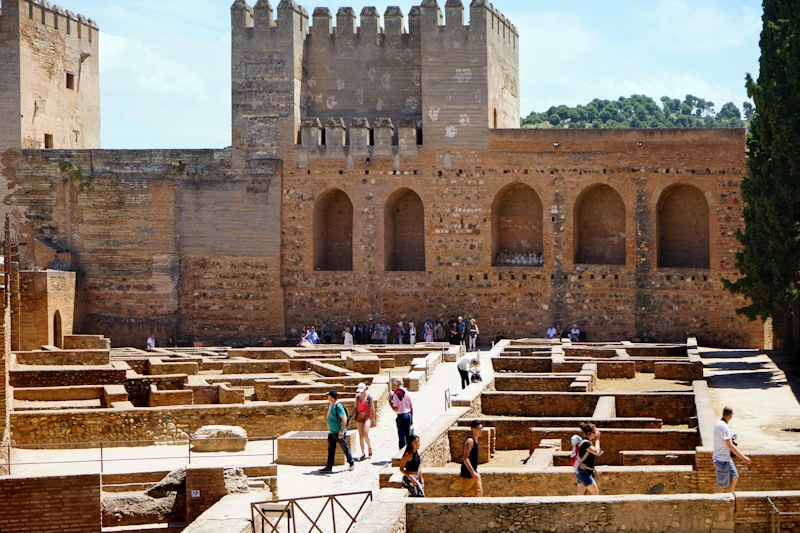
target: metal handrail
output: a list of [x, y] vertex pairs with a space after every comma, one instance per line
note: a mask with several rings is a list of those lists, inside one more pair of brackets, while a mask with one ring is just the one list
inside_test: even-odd
[[770, 526], [770, 533], [779, 533], [781, 526], [781, 516], [800, 516], [800, 512], [779, 511], [777, 507], [770, 497], [767, 497], [767, 501], [770, 506], [770, 518], [769, 522]]
[[[223, 437], [196, 439], [188, 437], [168, 445], [173, 446], [186, 446], [186, 454], [151, 457], [129, 457], [109, 458], [105, 457], [105, 450], [109, 448], [136, 447], [144, 447], [155, 444], [166, 444], [161, 440], [133, 440], [57, 443], [13, 444], [9, 441], [7, 445], [7, 459], [6, 463], [8, 474], [12, 475], [12, 466], [83, 463], [100, 463], [100, 474], [104, 473], [104, 467], [106, 463], [129, 461], [144, 461], [180, 459], [186, 459], [188, 464], [192, 464], [192, 443], [196, 441], [203, 441], [230, 440], [230, 437]], [[12, 449], [63, 449], [67, 450], [82, 449], [99, 449], [99, 459], [82, 459], [51, 461], [40, 461], [14, 462], [11, 455]], [[259, 453], [231, 452], [237, 457], [248, 457], [271, 456], [270, 462], [274, 462], [276, 455], [276, 436], [263, 436], [257, 437], [247, 436], [248, 442], [271, 441], [271, 450], [269, 454]], [[218, 456], [204, 456], [207, 457], [220, 457]], [[196, 456], [200, 452], [194, 452]]]
[[[296, 520], [298, 510], [310, 523], [309, 533], [315, 530], [324, 533], [318, 524], [323, 514], [330, 504], [333, 532], [336, 533], [337, 529], [335, 506], [339, 507], [349, 519], [345, 532], [349, 532], [356, 522], [359, 515], [367, 503], [373, 499], [372, 491], [357, 491], [343, 493], [256, 502], [251, 503], [251, 520], [254, 533], [278, 533], [280, 521], [286, 518], [289, 525], [289, 531], [297, 532], [297, 524]], [[351, 514], [338, 498], [349, 496], [358, 496], [363, 494], [364, 498], [355, 513]], [[316, 517], [312, 518], [298, 502], [308, 501], [311, 500], [326, 500]], [[261, 506], [268, 506], [274, 509], [267, 512], [278, 513], [274, 524], [270, 522]], [[256, 531], [256, 516], [260, 517], [260, 531]], [[281, 508], [282, 503], [287, 504]]]

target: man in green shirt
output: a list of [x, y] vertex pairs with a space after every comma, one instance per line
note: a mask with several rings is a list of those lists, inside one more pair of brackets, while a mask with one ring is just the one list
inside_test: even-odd
[[346, 433], [347, 415], [345, 408], [338, 400], [338, 391], [332, 390], [327, 393], [329, 405], [327, 417], [327, 423], [329, 432], [327, 441], [328, 445], [328, 453], [326, 467], [317, 472], [324, 473], [331, 473], [334, 461], [335, 450], [338, 442], [349, 465], [348, 469], [353, 471], [355, 463], [345, 438]]

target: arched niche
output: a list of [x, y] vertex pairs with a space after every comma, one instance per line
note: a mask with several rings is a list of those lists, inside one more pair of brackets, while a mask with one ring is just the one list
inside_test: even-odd
[[320, 195], [315, 205], [314, 214], [313, 246], [314, 250], [314, 269], [326, 271], [351, 271], [353, 267], [353, 205], [347, 194], [338, 189], [331, 189]]
[[543, 262], [543, 205], [537, 193], [530, 186], [520, 183], [514, 183], [505, 187], [496, 195], [492, 208], [492, 236], [493, 266], [541, 266]]
[[710, 261], [709, 222], [709, 205], [703, 192], [691, 185], [679, 184], [668, 188], [661, 194], [657, 206], [658, 268], [709, 268]]
[[413, 191], [407, 188], [403, 188], [396, 191], [390, 196], [385, 206], [384, 229], [385, 271], [425, 271], [425, 242], [424, 207], [421, 198]]
[[602, 184], [586, 190], [580, 195], [576, 203], [575, 212], [574, 238], [575, 246], [575, 264], [615, 264], [624, 265], [626, 257], [626, 220], [625, 205], [619, 193], [609, 186]]

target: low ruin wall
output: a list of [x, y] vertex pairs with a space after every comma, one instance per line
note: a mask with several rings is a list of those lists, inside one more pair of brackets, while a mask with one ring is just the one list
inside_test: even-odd
[[43, 350], [14, 352], [14, 356], [18, 365], [55, 365], [60, 366], [83, 365], [89, 365], [100, 366], [109, 364], [110, 356], [108, 350]]
[[126, 375], [126, 368], [84, 368], [79, 370], [59, 367], [51, 369], [26, 370], [14, 369], [9, 372], [10, 386], [15, 387], [45, 387], [91, 385], [106, 385], [124, 383]]
[[[327, 401], [315, 401], [306, 403], [280, 403], [274, 404], [258, 403], [230, 406], [215, 406], [203, 405], [151, 408], [88, 410], [20, 412], [11, 414], [11, 424], [13, 440], [16, 444], [46, 444], [148, 440], [183, 441], [191, 433], [205, 425], [226, 425], [241, 426], [253, 437], [278, 436], [293, 430], [322, 430], [326, 429]], [[352, 410], [352, 403], [347, 407]]]
[[460, 533], [475, 533], [489, 531], [517, 531], [557, 533], [579, 531], [635, 531], [734, 532], [734, 501], [731, 495], [676, 496], [604, 496], [567, 499], [559, 498], [510, 498], [486, 500], [459, 500], [429, 499], [409, 500], [406, 505], [407, 531], [450, 531], [456, 523]]
[[96, 533], [102, 530], [100, 506], [101, 483], [99, 474], [50, 477], [12, 477], [0, 478], [0, 530], [4, 533], [64, 532], [75, 533]]
[[665, 424], [674, 425], [685, 424], [696, 414], [695, 409], [694, 397], [691, 392], [685, 393], [571, 393], [545, 392], [533, 395], [522, 392], [483, 392], [481, 400], [483, 414], [497, 415], [537, 417], [592, 417], [600, 396], [611, 396], [615, 397], [616, 413], [618, 417], [647, 417], [662, 418]]

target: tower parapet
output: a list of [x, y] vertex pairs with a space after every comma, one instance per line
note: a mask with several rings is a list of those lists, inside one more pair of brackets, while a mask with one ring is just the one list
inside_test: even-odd
[[236, 0], [232, 6], [233, 42], [232, 60], [234, 152], [280, 155], [282, 150], [301, 143], [301, 121], [307, 117], [318, 117], [320, 132], [329, 119], [341, 117], [347, 125], [355, 118], [364, 118], [374, 125], [377, 118], [392, 118], [392, 145], [399, 145], [400, 124], [412, 121], [418, 130], [425, 130], [425, 143], [434, 146], [485, 146], [491, 127], [518, 127], [518, 57], [516, 29], [485, 0], [473, 0], [470, 6], [470, 23], [465, 26], [465, 9], [461, 0], [446, 0], [443, 12], [437, 0], [424, 0], [409, 11], [407, 25], [400, 7], [386, 7], [382, 28], [378, 8], [364, 7], [356, 21], [356, 12], [351, 7], [340, 7], [334, 21], [330, 9], [320, 6], [313, 11], [310, 27], [308, 13], [292, 0], [280, 0], [275, 21], [268, 0], [261, 0], [251, 9], [245, 0]]
[[45, 0], [3, 0], [0, 15], [0, 60], [4, 73], [0, 82], [0, 148], [95, 148], [100, 146], [99, 71], [99, 33], [97, 24], [93, 20], [64, 9]]

